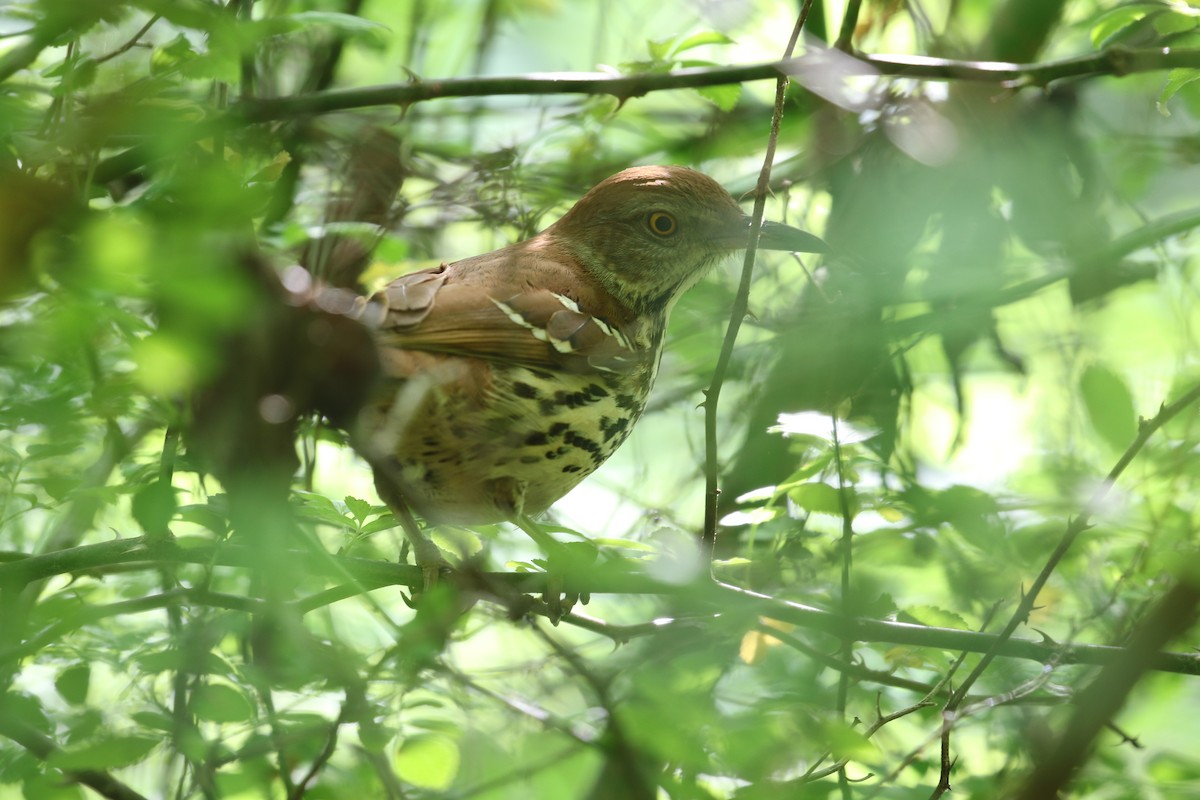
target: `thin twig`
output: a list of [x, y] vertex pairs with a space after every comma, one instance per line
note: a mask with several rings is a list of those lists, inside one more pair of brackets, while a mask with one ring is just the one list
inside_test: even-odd
[[136, 46], [140, 40], [161, 17], [160, 15], [154, 13], [150, 18], [129, 40], [114, 50], [102, 56], [97, 57], [94, 62], [97, 65], [103, 63], [124, 53]]
[[[840, 585], [841, 595], [841, 611], [846, 616], [852, 615], [851, 591], [851, 578], [853, 562], [853, 538], [854, 534], [849, 491], [846, 482], [838, 421], [835, 414], [832, 419], [832, 439], [838, 484], [839, 509], [842, 517], [842, 534], [839, 543], [841, 567]], [[847, 707], [850, 679], [848, 671], [842, 671], [839, 676], [836, 703], [836, 710], [844, 720]], [[841, 658], [848, 665], [852, 663], [855, 641], [849, 637], [842, 637]], [[839, 787], [844, 798], [850, 798], [848, 777], [844, 761], [837, 769]]]
[[[717, 434], [717, 411], [721, 389], [725, 380], [737, 336], [748, 309], [750, 285], [752, 278], [758, 239], [769, 189], [769, 181], [778, 138], [789, 79], [785, 73], [777, 76], [776, 93], [766, 153], [755, 191], [755, 200], [751, 218], [750, 235], [738, 289], [734, 299], [728, 325], [711, 383], [705, 395], [705, 470], [706, 484], [704, 525], [702, 535], [702, 550], [711, 563], [716, 541], [719, 472]], [[785, 50], [785, 60], [791, 57], [812, 5], [812, 0], [805, 0]]]

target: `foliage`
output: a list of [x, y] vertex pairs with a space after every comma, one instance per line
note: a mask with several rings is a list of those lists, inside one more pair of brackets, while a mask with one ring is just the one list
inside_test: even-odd
[[[565, 579], [592, 599], [553, 627], [544, 619], [545, 555], [510, 525], [435, 534], [463, 568], [409, 606], [421, 578], [345, 434], [368, 351], [357, 326], [303, 316], [304, 265], [328, 282], [361, 269], [366, 283], [495, 247], [540, 229], [598, 180], [632, 163], [694, 164], [748, 198], [771, 134], [773, 69], [752, 75], [725, 68], [779, 59], [798, 8], [779, 3], [281, 0], [275, 2], [23, 0], [0, 7], [0, 798], [115, 797], [938, 797], [951, 787], [967, 796], [1182, 797], [1200, 792], [1196, 639], [1198, 486], [1196, 245], [1200, 3], [1001, 0], [813, 3], [783, 109], [766, 215], [821, 232], [834, 251], [822, 264], [762, 254], [716, 413], [721, 524], [711, 582], [699, 540], [704, 512], [703, 401], [739, 282], [732, 266], [710, 277], [677, 307], [651, 412], [610, 464], [556, 507], [546, 527], [579, 555]], [[565, 69], [633, 78], [570, 93], [544, 73]]]

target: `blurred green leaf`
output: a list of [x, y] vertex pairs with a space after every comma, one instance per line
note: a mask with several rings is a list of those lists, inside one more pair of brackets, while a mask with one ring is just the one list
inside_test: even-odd
[[60, 672], [55, 681], [55, 687], [60, 696], [69, 703], [73, 705], [81, 705], [86, 704], [91, 675], [91, 668], [85, 664], [79, 664], [67, 668]]
[[[803, 510], [810, 512], [841, 516], [842, 508], [838, 489], [823, 482], [814, 481], [800, 484], [789, 489], [788, 494], [789, 499]], [[854, 494], [852, 490], [848, 490], [850, 508], [852, 513], [855, 506]]]
[[699, 94], [722, 111], [728, 112], [733, 110], [737, 105], [742, 93], [741, 86], [737, 84], [726, 86], [703, 87], [696, 90]]
[[383, 41], [394, 33], [385, 25], [357, 15], [325, 11], [304, 11], [286, 15], [283, 19], [302, 27], [317, 25], [329, 27], [343, 34], [367, 38], [376, 41]]
[[129, 766], [143, 760], [162, 740], [157, 737], [125, 736], [111, 736], [87, 745], [53, 753], [45, 760], [48, 765], [60, 770], [106, 770]]
[[1193, 30], [1200, 24], [1200, 9], [1190, 8], [1183, 6], [1177, 6], [1168, 11], [1155, 15], [1153, 19], [1153, 24], [1157, 33], [1165, 36]]
[[173, 487], [167, 482], [157, 480], [139, 489], [131, 499], [131, 511], [134, 518], [148, 535], [158, 535], [166, 530], [167, 525], [174, 515], [177, 506], [176, 493]]
[[232, 671], [227, 663], [215, 653], [204, 653], [198, 656], [175, 648], [170, 648], [136, 655], [133, 660], [140, 669], [149, 673], [172, 672], [182, 672], [190, 674], [205, 674], [230, 675]]
[[441, 791], [450, 787], [458, 773], [461, 755], [458, 745], [452, 738], [438, 734], [421, 734], [405, 738], [392, 761], [397, 774], [401, 779], [422, 789]]
[[1135, 2], [1121, 5], [1103, 13], [1095, 20], [1091, 29], [1091, 40], [1095, 47], [1103, 47], [1110, 43], [1111, 39], [1132, 24], [1143, 19], [1148, 15], [1160, 13], [1163, 7], [1159, 3], [1145, 2]]
[[1093, 364], [1086, 368], [1080, 380], [1080, 391], [1090, 421], [1103, 440], [1116, 450], [1123, 450], [1131, 444], [1136, 434], [1137, 422], [1132, 396], [1124, 381], [1117, 373], [1105, 366]]
[[57, 771], [50, 774], [43, 774], [31, 775], [21, 780], [21, 800], [86, 800], [85, 794], [81, 787], [72, 785], [65, 785]]
[[722, 33], [714, 31], [707, 31], [688, 36], [678, 41], [670, 50], [670, 55], [676, 56], [695, 48], [707, 45], [715, 45], [734, 44], [734, 40]]
[[198, 687], [193, 691], [190, 706], [193, 713], [199, 718], [207, 721], [221, 723], [232, 723], [249, 721], [254, 715], [254, 705], [239, 691], [225, 684], [207, 683]]
[[1178, 92], [1186, 86], [1200, 79], [1200, 70], [1192, 69], [1175, 69], [1168, 72], [1167, 78], [1159, 95], [1158, 102], [1160, 107], [1165, 113], [1165, 107]]

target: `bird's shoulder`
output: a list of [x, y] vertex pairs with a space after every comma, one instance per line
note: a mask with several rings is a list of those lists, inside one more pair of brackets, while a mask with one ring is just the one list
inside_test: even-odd
[[533, 239], [494, 252], [400, 276], [372, 297], [381, 345], [413, 350], [439, 352], [517, 363], [529, 366], [581, 372], [593, 369], [616, 372], [628, 371], [650, 356], [637, 343], [638, 320], [545, 243]]

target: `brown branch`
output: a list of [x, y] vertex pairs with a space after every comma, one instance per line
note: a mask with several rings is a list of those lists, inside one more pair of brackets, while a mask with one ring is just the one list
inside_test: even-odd
[[[662, 73], [641, 73], [629, 75], [569, 72], [522, 75], [415, 80], [407, 83], [343, 89], [275, 98], [246, 100], [232, 105], [229, 115], [242, 122], [255, 123], [376, 106], [406, 105], [438, 99], [493, 96], [575, 94], [609, 95], [622, 99], [640, 97], [655, 91], [713, 86], [781, 78], [811, 68], [813, 58], [822, 56], [823, 50], [797, 57], [759, 64], [685, 68]], [[1041, 86], [1060, 79], [1109, 75], [1119, 77], [1137, 73], [1183, 68], [1200, 68], [1200, 48], [1129, 48], [1113, 46], [1092, 54], [1045, 62], [1025, 63], [962, 60], [904, 55], [854, 55], [862, 63], [863, 73], [926, 80], [943, 80]]]

